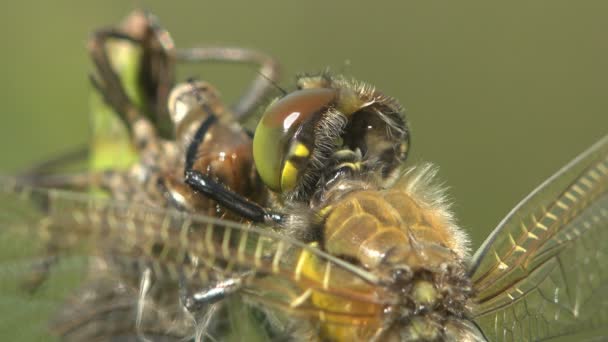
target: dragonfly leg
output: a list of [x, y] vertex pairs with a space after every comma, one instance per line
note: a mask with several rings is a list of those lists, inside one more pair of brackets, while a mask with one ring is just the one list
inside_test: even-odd
[[192, 291], [189, 286], [185, 276], [181, 274], [179, 282], [179, 296], [182, 304], [186, 311], [192, 315], [197, 327], [196, 332], [195, 341], [201, 341], [203, 334], [213, 340], [212, 336], [208, 334], [208, 329], [222, 305], [222, 300], [240, 290], [242, 286], [244, 277], [235, 277], [214, 281], [203, 288], [196, 291]]
[[20, 174], [25, 175], [39, 175], [50, 171], [62, 169], [80, 162], [83, 162], [88, 157], [89, 149], [87, 146], [82, 146], [76, 149], [75, 149], [41, 162], [35, 164], [29, 167]]
[[57, 256], [49, 256], [41, 260], [30, 266], [31, 268], [28, 270], [25, 278], [21, 280], [21, 288], [28, 293], [32, 294], [36, 292], [40, 287], [48, 278], [50, 274], [52, 268], [58, 261]]
[[183, 62], [197, 63], [204, 62], [237, 63], [257, 65], [259, 67], [256, 76], [249, 87], [233, 107], [234, 115], [238, 119], [245, 117], [253, 111], [259, 103], [270, 91], [273, 87], [277, 87], [275, 83], [279, 80], [280, 69], [278, 61], [272, 57], [259, 51], [245, 48], [233, 47], [196, 47], [187, 49], [176, 49], [176, 57], [178, 61]]
[[211, 305], [216, 303], [241, 289], [243, 285], [243, 277], [233, 277], [216, 281], [195, 292], [192, 292], [187, 283], [186, 279], [182, 277], [180, 280], [180, 299], [183, 305], [189, 312], [193, 313], [201, 311]]
[[155, 126], [146, 116], [139, 107], [135, 105], [127, 93], [119, 76], [112, 66], [112, 62], [107, 50], [106, 44], [111, 39], [128, 41], [137, 44], [143, 44], [135, 38], [116, 29], [107, 29], [95, 32], [89, 40], [88, 49], [97, 71], [99, 77], [91, 76], [90, 79], [93, 85], [103, 97], [106, 103], [116, 111], [127, 125], [129, 127], [134, 145], [140, 151], [158, 152], [160, 143]]
[[[52, 273], [53, 269], [60, 261], [60, 256], [61, 252], [69, 248], [66, 240], [56, 236], [50, 236], [44, 245], [44, 250], [35, 262], [28, 266], [24, 278], [20, 281], [22, 289], [28, 293], [33, 294], [48, 280]], [[51, 229], [47, 220], [41, 219], [37, 225], [39, 227], [43, 230]]]
[[212, 199], [222, 206], [243, 217], [254, 222], [280, 225], [284, 220], [283, 214], [275, 212], [249, 200], [245, 197], [227, 188], [222, 184], [214, 180], [209, 176], [204, 174], [199, 171], [190, 169], [185, 172], [185, 182], [194, 190], [199, 192]]
[[118, 30], [112, 29], [95, 31], [89, 41], [88, 49], [97, 71], [99, 75], [99, 79], [95, 77], [91, 77], [91, 81], [95, 87], [99, 90], [107, 103], [120, 114], [127, 123], [131, 124], [138, 118], [139, 114], [126, 92], [119, 76], [112, 66], [112, 62], [108, 54], [106, 46], [107, 42], [112, 39], [128, 41], [135, 44], [138, 43], [136, 39]]

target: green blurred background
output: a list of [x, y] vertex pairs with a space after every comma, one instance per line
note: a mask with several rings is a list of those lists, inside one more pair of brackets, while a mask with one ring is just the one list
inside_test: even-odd
[[[407, 110], [413, 133], [411, 162], [432, 161], [440, 166], [440, 176], [449, 186], [460, 223], [472, 232], [476, 247], [501, 218], [534, 187], [608, 131], [608, 19], [608, 2], [555, 0], [498, 2], [476, 1], [422, 1], [411, 3], [400, 1], [299, 1], [230, 2], [180, 1], [176, 6], [167, 1], [118, 1], [90, 2], [57, 0], [50, 2], [11, 2], [4, 4], [0, 14], [2, 50], [0, 68], [1, 115], [0, 138], [1, 172], [13, 172], [30, 164], [87, 142], [88, 104], [91, 89], [86, 77], [91, 68], [84, 48], [88, 33], [101, 26], [117, 24], [133, 7], [144, 7], [157, 14], [181, 47], [204, 44], [245, 46], [259, 49], [278, 57], [284, 65], [283, 86], [291, 86], [295, 73], [329, 68], [369, 82], [400, 100]], [[233, 100], [255, 72], [247, 67], [206, 67], [187, 70], [194, 76], [206, 79], [217, 85], [227, 101]]]

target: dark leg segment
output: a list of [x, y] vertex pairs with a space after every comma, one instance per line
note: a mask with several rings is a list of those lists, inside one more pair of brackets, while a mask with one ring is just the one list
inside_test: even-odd
[[193, 189], [212, 199], [222, 206], [247, 219], [257, 223], [264, 223], [278, 225], [282, 223], [283, 217], [281, 214], [275, 213], [255, 203], [250, 201], [241, 195], [230, 190], [214, 180], [198, 171], [194, 170], [187, 170], [185, 174], [185, 182]]
[[128, 97], [119, 77], [114, 70], [106, 50], [106, 44], [108, 40], [115, 39], [129, 41], [138, 44], [139, 42], [133, 38], [119, 31], [108, 29], [110, 30], [99, 31], [95, 32], [90, 39], [88, 47], [89, 52], [101, 79], [101, 81], [91, 76], [91, 81], [93, 84], [103, 96], [105, 101], [115, 110], [120, 114], [130, 127], [140, 117], [140, 113]]

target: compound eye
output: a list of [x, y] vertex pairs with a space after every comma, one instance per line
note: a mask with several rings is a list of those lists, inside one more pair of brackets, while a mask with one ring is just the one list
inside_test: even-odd
[[297, 140], [297, 135], [307, 123], [313, 123], [336, 98], [336, 90], [328, 88], [317, 88], [315, 89], [305, 89], [296, 91], [280, 99], [269, 106], [257, 126], [253, 141], [253, 153], [256, 166], [262, 180], [272, 191], [281, 192], [290, 191], [296, 186], [300, 170], [298, 166], [304, 165], [303, 159], [307, 159], [311, 152], [305, 144]]

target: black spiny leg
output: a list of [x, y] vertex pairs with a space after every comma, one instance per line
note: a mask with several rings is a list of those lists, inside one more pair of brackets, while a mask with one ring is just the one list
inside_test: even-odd
[[275, 213], [251, 201], [239, 194], [230, 190], [220, 183], [215, 181], [210, 177], [196, 170], [187, 170], [185, 174], [185, 182], [193, 189], [212, 199], [222, 206], [244, 218], [257, 223], [281, 224], [283, 220], [282, 214]]
[[201, 125], [195, 134], [186, 154], [185, 181], [192, 189], [212, 199], [222, 206], [244, 218], [257, 223], [280, 224], [283, 220], [282, 215], [273, 212], [249, 200], [243, 196], [227, 188], [222, 184], [214, 180], [209, 176], [193, 168], [199, 146], [207, 131], [218, 119], [211, 113]]

